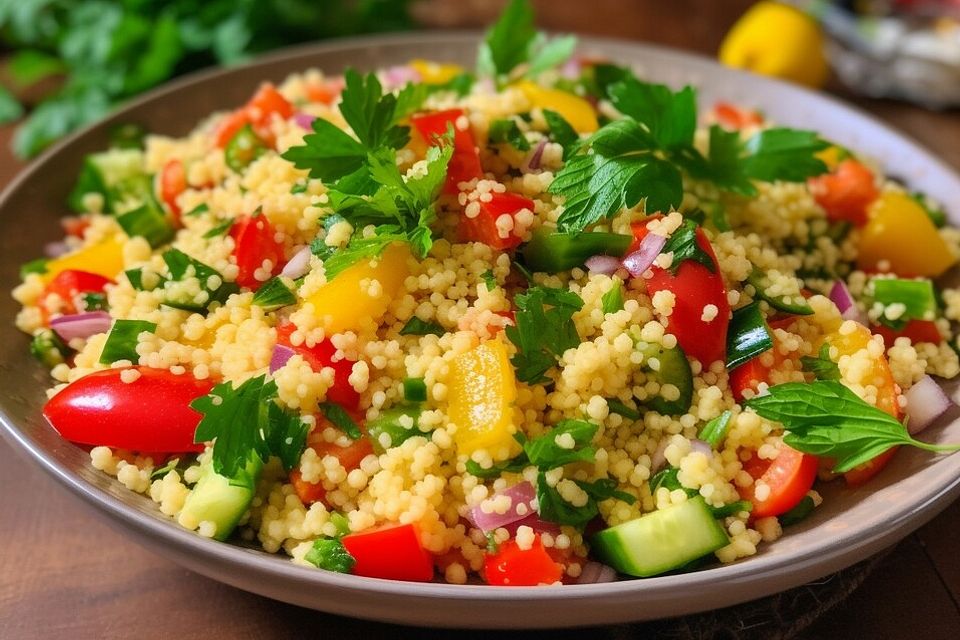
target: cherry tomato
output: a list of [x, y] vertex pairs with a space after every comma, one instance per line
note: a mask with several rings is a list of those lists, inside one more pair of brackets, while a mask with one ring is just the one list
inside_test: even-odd
[[465, 214], [460, 218], [459, 229], [461, 237], [466, 241], [482, 242], [493, 248], [501, 251], [514, 248], [519, 245], [521, 241], [520, 237], [511, 232], [506, 237], [502, 237], [497, 226], [497, 221], [500, 216], [507, 215], [513, 217], [519, 212], [524, 209], [534, 210], [535, 205], [533, 201], [518, 194], [505, 192], [503, 193], [493, 193], [490, 202], [481, 202], [479, 213], [475, 218], [469, 218]]
[[[43, 414], [57, 432], [71, 442], [88, 445], [101, 445], [146, 453], [200, 452], [204, 444], [194, 444], [194, 432], [202, 416], [188, 405], [194, 400], [209, 393], [213, 385], [211, 381], [195, 379], [191, 374], [176, 375], [167, 370], [136, 366], [97, 371], [72, 382], [44, 405]], [[140, 375], [131, 382], [124, 382], [121, 376], [128, 371], [136, 371]]]
[[[744, 468], [755, 480], [753, 485], [739, 490], [743, 498], [753, 503], [751, 517], [758, 518], [780, 515], [788, 511], [798, 504], [812, 487], [817, 475], [818, 459], [814, 456], [801, 453], [782, 443], [778, 456], [772, 460], [764, 460], [755, 455], [744, 463]], [[755, 488], [760, 481], [769, 487], [769, 495], [762, 500], [755, 497]]]
[[737, 130], [750, 126], [759, 125], [763, 123], [763, 118], [757, 111], [743, 108], [737, 106], [723, 101], [719, 101], [714, 105], [713, 112], [718, 123], [728, 129]]
[[818, 204], [825, 210], [828, 218], [832, 221], [848, 221], [857, 226], [864, 226], [868, 221], [867, 208], [879, 195], [873, 174], [867, 167], [853, 159], [847, 159], [840, 162], [833, 172], [812, 178], [808, 182], [810, 190]]
[[278, 273], [281, 269], [285, 260], [282, 242], [276, 241], [274, 230], [264, 215], [243, 216], [236, 221], [231, 228], [229, 234], [235, 241], [234, 255], [239, 269], [236, 281], [238, 285], [256, 290], [265, 282], [255, 277], [255, 272], [262, 268], [265, 260], [269, 260], [272, 264], [270, 271], [271, 275]]
[[875, 476], [886, 466], [896, 453], [898, 447], [893, 447], [887, 451], [844, 473], [844, 479], [849, 486], [860, 486]]
[[115, 283], [114, 281], [101, 275], [79, 270], [68, 269], [60, 272], [47, 285], [38, 303], [45, 325], [53, 314], [62, 314], [66, 315], [78, 313], [81, 309], [79, 305], [79, 298], [82, 294], [91, 293], [102, 293], [106, 285]]
[[163, 166], [159, 178], [159, 186], [160, 198], [167, 207], [176, 223], [180, 222], [181, 209], [177, 203], [177, 197], [187, 189], [187, 182], [183, 163], [178, 159], [172, 159]]
[[[698, 245], [712, 260], [713, 270], [693, 260], [687, 260], [681, 263], [674, 273], [656, 266], [651, 267], [652, 277], [646, 281], [648, 293], [651, 297], [661, 290], [671, 291], [675, 297], [675, 303], [671, 314], [667, 319], [667, 330], [675, 336], [686, 355], [698, 359], [706, 368], [711, 363], [725, 358], [728, 325], [730, 320], [730, 309], [727, 299], [727, 294], [714, 251], [702, 229], [698, 228], [696, 232]], [[634, 251], [648, 232], [646, 225], [653, 217], [633, 224], [634, 244], [629, 251]], [[701, 319], [705, 305], [711, 304], [718, 308], [715, 317], [708, 322]]]
[[485, 579], [488, 584], [496, 586], [534, 586], [542, 584], [552, 584], [560, 580], [563, 574], [563, 568], [545, 549], [538, 533], [531, 548], [522, 550], [514, 540], [509, 540], [501, 544], [495, 554], [489, 554], [485, 557], [483, 570]]
[[[332, 425], [324, 416], [317, 416], [318, 425], [310, 434], [307, 439], [307, 445], [316, 452], [317, 456], [321, 459], [328, 455], [337, 458], [340, 464], [348, 471], [359, 468], [362, 461], [366, 456], [373, 453], [372, 443], [365, 433], [363, 437], [353, 441], [347, 446], [343, 447], [335, 443], [327, 442], [323, 437], [323, 431]], [[299, 469], [294, 468], [290, 473], [289, 480], [298, 496], [306, 506], [318, 502], [325, 502], [326, 492], [321, 482], [314, 483], [305, 481]], [[362, 421], [354, 414], [354, 419], [361, 425]]]
[[480, 163], [479, 152], [472, 131], [468, 128], [462, 130], [456, 126], [456, 120], [465, 115], [463, 109], [449, 109], [449, 110], [417, 115], [411, 118], [412, 124], [428, 144], [433, 144], [435, 137], [445, 135], [449, 125], [454, 129], [454, 151], [448, 167], [444, 193], [459, 193], [458, 184], [483, 177], [483, 171]]
[[298, 354], [316, 371], [328, 366], [334, 370], [334, 383], [327, 393], [327, 399], [338, 404], [348, 410], [356, 410], [359, 404], [359, 395], [349, 383], [349, 378], [355, 361], [345, 358], [334, 361], [333, 357], [337, 349], [328, 339], [309, 347], [304, 344], [294, 346], [290, 340], [290, 336], [296, 328], [293, 323], [288, 322], [277, 325], [277, 343], [291, 348]]
[[264, 83], [245, 105], [239, 109], [229, 114], [221, 120], [214, 134], [215, 145], [220, 148], [224, 148], [237, 132], [247, 124], [251, 124], [259, 137], [265, 140], [272, 146], [275, 142], [273, 134], [269, 130], [269, 124], [273, 114], [277, 114], [284, 119], [290, 118], [294, 112], [293, 105], [282, 96], [271, 83]]
[[903, 328], [896, 330], [884, 325], [874, 325], [870, 327], [872, 333], [880, 335], [883, 339], [887, 350], [894, 345], [896, 339], [900, 337], [908, 337], [912, 343], [925, 342], [936, 344], [942, 343], [943, 339], [939, 329], [934, 321], [913, 319], [908, 321]]
[[413, 523], [385, 526], [344, 536], [341, 540], [344, 547], [355, 559], [356, 563], [352, 570], [353, 574], [368, 577], [419, 582], [430, 582], [434, 576], [433, 560], [421, 544], [417, 527]]

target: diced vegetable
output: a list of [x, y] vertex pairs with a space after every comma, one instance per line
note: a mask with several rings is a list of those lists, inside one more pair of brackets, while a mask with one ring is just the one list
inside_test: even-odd
[[[367, 433], [376, 452], [381, 454], [388, 448], [399, 446], [407, 439], [411, 437], [424, 435], [417, 425], [422, 409], [416, 405], [406, 405], [383, 410], [377, 418], [367, 421], [366, 425]], [[409, 422], [410, 426], [405, 426], [403, 422]]]
[[117, 216], [117, 222], [129, 237], [142, 237], [149, 243], [152, 248], [156, 248], [170, 241], [174, 235], [174, 229], [159, 205], [150, 197], [145, 203], [138, 207], [125, 212]]
[[253, 499], [263, 463], [257, 455], [251, 455], [249, 463], [233, 477], [228, 478], [216, 472], [212, 463], [208, 461], [202, 464], [200, 478], [186, 499], [178, 517], [180, 521], [193, 523], [212, 522], [215, 527], [213, 538], [222, 541], [228, 538], [248, 509]]
[[530, 102], [532, 107], [551, 110], [559, 114], [579, 133], [591, 133], [597, 130], [599, 126], [595, 109], [588, 101], [569, 92], [557, 89], [550, 89], [528, 80], [524, 80], [513, 85], [523, 93]]
[[86, 339], [96, 334], [106, 332], [110, 326], [110, 315], [102, 311], [94, 311], [85, 313], [57, 316], [50, 321], [50, 327], [59, 337], [68, 342], [76, 338]]
[[122, 236], [110, 236], [102, 240], [46, 262], [46, 271], [43, 275], [44, 281], [49, 282], [62, 272], [69, 270], [77, 270], [96, 274], [114, 281], [124, 267], [123, 256], [123, 241]]
[[[493, 192], [488, 202], [479, 202], [478, 216], [471, 218], [465, 212], [459, 223], [460, 234], [464, 241], [472, 241], [481, 242], [501, 251], [513, 248], [520, 244], [521, 238], [513, 231], [516, 214], [525, 209], [532, 212], [535, 205], [533, 201], [521, 195], [507, 192], [499, 193]], [[503, 216], [508, 216], [510, 220], [508, 226], [501, 228], [500, 218]]]
[[349, 410], [355, 410], [359, 404], [359, 393], [354, 389], [349, 380], [355, 361], [346, 357], [335, 360], [337, 348], [327, 339], [310, 346], [302, 342], [295, 346], [291, 340], [291, 336], [297, 326], [290, 322], [286, 322], [276, 326], [277, 344], [291, 349], [297, 354], [302, 356], [304, 360], [314, 371], [318, 372], [327, 367], [332, 368], [334, 372], [334, 382], [327, 392], [327, 399]]
[[168, 161], [163, 167], [159, 175], [159, 197], [175, 221], [178, 225], [182, 211], [176, 199], [187, 189], [186, 173], [182, 161], [176, 158]]
[[454, 148], [453, 155], [448, 165], [444, 193], [457, 193], [459, 183], [481, 178], [483, 174], [476, 142], [471, 129], [458, 127], [457, 122], [467, 118], [462, 109], [451, 109], [449, 110], [411, 116], [411, 122], [427, 144], [434, 144], [434, 140], [445, 135], [452, 128], [454, 136], [453, 142]]
[[592, 540], [593, 549], [601, 560], [621, 573], [639, 577], [649, 577], [675, 570], [728, 544], [729, 540], [722, 526], [718, 523], [702, 498], [698, 496], [679, 504], [668, 507], [604, 530], [595, 535]]
[[497, 586], [535, 586], [543, 584], [554, 584], [562, 579], [563, 567], [552, 558], [544, 547], [539, 534], [535, 534], [533, 544], [528, 548], [522, 550], [516, 541], [512, 539], [500, 544], [496, 553], [485, 556], [483, 572], [487, 584]]
[[465, 72], [462, 66], [451, 64], [438, 63], [422, 59], [413, 59], [407, 64], [418, 73], [423, 83], [431, 85], [442, 85], [447, 83], [457, 76]]
[[230, 229], [230, 235], [236, 244], [233, 253], [238, 267], [237, 284], [255, 290], [272, 275], [279, 273], [285, 260], [283, 243], [277, 240], [272, 226], [265, 215], [244, 216], [238, 219]]
[[235, 172], [240, 173], [252, 162], [268, 149], [268, 145], [258, 137], [249, 124], [245, 124], [229, 140], [224, 150], [224, 155], [227, 166]]
[[875, 177], [867, 167], [853, 159], [845, 159], [830, 173], [809, 179], [810, 190], [818, 204], [826, 211], [828, 219], [832, 221], [844, 220], [861, 227], [868, 222], [868, 207], [878, 196], [879, 192], [875, 183]]
[[51, 316], [55, 314], [62, 314], [69, 315], [88, 310], [82, 298], [83, 294], [96, 293], [103, 293], [106, 286], [114, 283], [111, 279], [98, 274], [74, 269], [67, 269], [61, 271], [48, 282], [38, 302], [44, 321], [48, 323]]
[[727, 358], [726, 366], [730, 371], [773, 347], [773, 341], [762, 312], [757, 303], [753, 303], [734, 311], [728, 335]]
[[780, 515], [795, 507], [812, 487], [817, 474], [818, 462], [816, 457], [801, 453], [784, 444], [780, 444], [778, 456], [770, 460], [762, 459], [756, 454], [744, 463], [744, 469], [754, 480], [753, 484], [740, 490], [741, 496], [753, 504], [752, 517], [759, 518]]
[[506, 459], [514, 442], [511, 431], [513, 419], [512, 407], [517, 392], [514, 372], [508, 358], [504, 344], [498, 340], [489, 340], [458, 356], [452, 361], [448, 385], [449, 418], [457, 427], [454, 437], [459, 453], [468, 455], [479, 449], [485, 449], [496, 459]]
[[794, 525], [802, 521], [812, 513], [816, 505], [814, 501], [809, 495], [805, 495], [797, 505], [785, 513], [778, 517], [782, 527], [786, 527]]
[[526, 266], [533, 271], [553, 273], [583, 266], [588, 258], [595, 255], [605, 255], [617, 257], [623, 256], [634, 238], [621, 234], [601, 232], [575, 232], [567, 233], [552, 231], [542, 226], [533, 233], [531, 240], [520, 249], [520, 256]]
[[747, 282], [754, 287], [757, 297], [765, 301], [774, 309], [796, 315], [812, 315], [813, 310], [799, 291], [791, 294], [775, 293], [769, 279], [761, 270], [754, 269], [748, 277]]
[[427, 400], [427, 389], [424, 378], [404, 378], [403, 384], [404, 399], [408, 402], [423, 402]]
[[902, 328], [894, 329], [882, 324], [870, 326], [870, 330], [874, 333], [882, 336], [886, 349], [891, 348], [899, 337], [909, 338], [913, 344], [924, 342], [940, 345], [943, 341], [943, 337], [936, 323], [931, 320], [908, 320]]
[[154, 332], [157, 327], [156, 323], [140, 320], [118, 319], [114, 321], [103, 348], [99, 361], [103, 364], [109, 364], [121, 360], [127, 360], [136, 363], [140, 359], [136, 349], [140, 334], [145, 332], [150, 333]]
[[[874, 302], [879, 303], [885, 307], [886, 311], [879, 319], [880, 323], [887, 325], [894, 329], [902, 329], [908, 320], [921, 320], [932, 321], [935, 317], [937, 309], [937, 302], [933, 284], [930, 280], [922, 279], [915, 280], [888, 278], [875, 278], [868, 284], [868, 291], [871, 291]], [[896, 315], [890, 314], [890, 305], [897, 305], [902, 307]]]
[[50, 329], [40, 329], [34, 336], [31, 342], [30, 347], [31, 354], [48, 368], [52, 368], [57, 365], [63, 363], [70, 353], [70, 350], [60, 337]]
[[955, 257], [921, 206], [906, 194], [890, 192], [882, 195], [870, 206], [870, 220], [861, 232], [857, 265], [863, 271], [876, 271], [883, 262], [894, 273], [904, 276], [937, 277], [956, 262]]
[[252, 303], [261, 307], [266, 311], [272, 311], [287, 306], [295, 304], [297, 299], [294, 289], [292, 280], [286, 279], [281, 276], [277, 276], [272, 278], [262, 285], [254, 295]]
[[78, 180], [69, 197], [69, 205], [74, 211], [81, 212], [86, 211], [84, 204], [85, 195], [92, 193], [102, 195], [105, 213], [115, 212], [118, 204], [129, 195], [126, 185], [146, 177], [143, 152], [138, 149], [113, 149], [109, 151], [87, 155], [84, 159]]
[[429, 582], [434, 576], [433, 561], [420, 542], [418, 528], [413, 524], [388, 525], [344, 536], [341, 540], [344, 547], [356, 560], [352, 573], [356, 575], [377, 578], [418, 582]]
[[636, 349], [643, 354], [642, 366], [647, 375], [647, 379], [655, 381], [660, 385], [659, 394], [637, 401], [641, 404], [663, 415], [679, 415], [684, 413], [690, 408], [693, 392], [693, 377], [690, 365], [683, 351], [679, 346], [668, 349], [661, 345], [639, 342]]
[[[328, 456], [334, 457], [347, 472], [359, 468], [363, 459], [375, 452], [370, 439], [366, 437], [350, 440], [346, 446], [342, 446], [337, 442], [328, 442], [324, 439], [323, 432], [328, 426], [332, 426], [331, 422], [325, 418], [318, 418], [321, 422], [310, 433], [307, 437], [307, 446], [314, 450], [320, 460]], [[325, 501], [326, 491], [322, 482], [307, 482], [303, 478], [299, 468], [294, 468], [290, 473], [289, 478], [290, 482], [301, 501], [307, 505]]]

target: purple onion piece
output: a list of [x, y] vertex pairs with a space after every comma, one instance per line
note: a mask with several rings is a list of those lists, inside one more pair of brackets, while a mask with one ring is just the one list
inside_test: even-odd
[[541, 166], [542, 158], [545, 147], [548, 141], [544, 138], [538, 142], [537, 146], [533, 149], [526, 163], [529, 170], [539, 170]]
[[281, 271], [280, 275], [293, 279], [296, 279], [306, 274], [309, 269], [311, 252], [309, 246], [305, 246], [294, 254]]
[[309, 131], [312, 130], [312, 125], [317, 116], [315, 116], [300, 112], [297, 112], [293, 117], [294, 122], [299, 126], [304, 129]]
[[579, 79], [582, 73], [582, 63], [580, 58], [576, 57], [571, 57], [559, 68], [559, 73], [562, 78], [573, 80]]
[[639, 248], [622, 259], [622, 266], [626, 268], [633, 277], [639, 277], [650, 268], [663, 249], [666, 243], [666, 237], [651, 232], [644, 237]]
[[504, 526], [505, 529], [511, 537], [515, 536], [517, 529], [521, 526], [528, 526], [537, 533], [549, 533], [552, 535], [558, 535], [561, 531], [559, 526], [554, 523], [542, 520], [536, 512], [532, 512], [531, 514], [519, 520]]
[[422, 82], [422, 76], [415, 68], [404, 65], [387, 68], [383, 73], [383, 79], [386, 90], [391, 90], [399, 88], [411, 82], [416, 83]]
[[661, 469], [662, 467], [666, 465], [665, 450], [668, 444], [668, 439], [663, 439], [660, 443], [658, 447], [651, 457], [651, 463], [650, 470], [651, 474], [655, 473]]
[[295, 350], [293, 348], [283, 345], [277, 344], [274, 348], [270, 363], [269, 372], [272, 374], [285, 365], [288, 360], [296, 354]]
[[49, 258], [55, 258], [65, 254], [70, 251], [70, 247], [65, 241], [48, 242], [44, 247], [44, 254]]
[[93, 335], [110, 331], [112, 319], [109, 313], [104, 311], [93, 311], [84, 313], [65, 315], [54, 318], [50, 321], [50, 328], [61, 338], [67, 342], [75, 338], [88, 338]]
[[691, 442], [691, 450], [702, 453], [708, 457], [712, 455], [712, 450], [711, 446], [707, 443], [701, 440], [697, 439], [693, 439]]
[[911, 435], [919, 433], [947, 411], [953, 403], [940, 386], [931, 376], [925, 375], [906, 392], [907, 405], [905, 411], [907, 418], [907, 429]]
[[617, 572], [612, 567], [593, 561], [588, 561], [583, 565], [580, 576], [577, 579], [577, 584], [592, 584], [609, 582], [613, 582], [617, 580]]
[[[470, 519], [477, 527], [485, 532], [489, 532], [501, 527], [507, 526], [527, 518], [531, 515], [536, 516], [532, 503], [536, 496], [536, 492], [533, 486], [528, 482], [524, 481], [495, 494], [494, 497], [505, 495], [511, 497], [511, 507], [504, 513], [485, 513], [479, 505], [470, 510]], [[523, 509], [518, 513], [519, 505], [524, 505]]]
[[853, 298], [845, 283], [838, 279], [833, 285], [829, 294], [829, 299], [837, 306], [838, 310], [842, 313], [846, 312], [851, 306], [855, 306]]
[[610, 275], [616, 272], [621, 267], [620, 259], [614, 256], [602, 255], [597, 255], [589, 257], [585, 262], [585, 265], [590, 273]]

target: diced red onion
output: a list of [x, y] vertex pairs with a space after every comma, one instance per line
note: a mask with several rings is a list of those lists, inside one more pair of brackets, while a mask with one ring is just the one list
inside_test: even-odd
[[110, 331], [112, 320], [110, 314], [104, 311], [93, 311], [84, 313], [65, 315], [54, 318], [50, 321], [50, 327], [62, 339], [67, 342], [75, 338], [88, 338], [93, 335]]
[[300, 112], [297, 112], [293, 117], [294, 122], [299, 126], [304, 129], [309, 131], [312, 130], [312, 125], [316, 117], [312, 115]]
[[[470, 510], [470, 518], [477, 527], [485, 532], [489, 532], [501, 527], [505, 527], [524, 519], [531, 515], [537, 516], [532, 504], [536, 497], [536, 491], [529, 482], [523, 481], [503, 491], [495, 493], [491, 500], [501, 496], [509, 496], [511, 500], [511, 506], [505, 513], [501, 514], [495, 512], [487, 513], [483, 511], [479, 505]], [[521, 504], [526, 508], [520, 509], [523, 513], [518, 513], [518, 508]]]
[[707, 443], [698, 439], [694, 439], [689, 442], [691, 442], [691, 447], [692, 451], [699, 452], [704, 454], [708, 456], [708, 457], [712, 455], [712, 450], [711, 446]]
[[925, 375], [906, 392], [907, 405], [905, 411], [907, 418], [907, 427], [910, 434], [919, 433], [947, 411], [952, 403], [938, 383], [930, 375]]
[[585, 265], [590, 273], [610, 275], [614, 273], [620, 268], [621, 264], [620, 259], [614, 256], [602, 255], [596, 255], [590, 257], [585, 261]]
[[508, 532], [511, 537], [515, 536], [517, 529], [521, 526], [527, 526], [537, 533], [549, 533], [552, 535], [558, 535], [561, 531], [558, 525], [554, 523], [542, 520], [536, 512], [532, 512], [531, 514], [519, 520], [504, 526], [504, 529]]
[[274, 373], [285, 365], [288, 360], [296, 354], [295, 350], [289, 346], [277, 344], [274, 348], [271, 359], [269, 370], [271, 374]]
[[622, 259], [622, 264], [630, 273], [633, 277], [639, 277], [650, 268], [663, 249], [666, 243], [666, 237], [651, 232], [646, 235], [637, 250], [629, 254]]
[[617, 580], [617, 572], [612, 567], [593, 561], [587, 561], [582, 568], [581, 573], [577, 579], [577, 584], [592, 584], [609, 582], [613, 582]]
[[559, 68], [559, 73], [562, 78], [573, 80], [579, 79], [582, 73], [582, 68], [581, 59], [575, 57], [571, 57]]
[[665, 451], [668, 444], [668, 439], [660, 440], [660, 443], [658, 447], [651, 457], [650, 473], [652, 474], [657, 472], [666, 464]]
[[422, 75], [415, 69], [405, 65], [387, 68], [383, 73], [384, 86], [388, 90], [399, 88], [410, 82], [417, 83], [422, 82]]
[[305, 246], [296, 253], [287, 263], [279, 274], [292, 279], [296, 279], [306, 274], [309, 269], [311, 252], [309, 246]]
[[65, 241], [48, 242], [44, 247], [44, 254], [49, 258], [56, 258], [70, 251], [70, 247]]
[[541, 166], [543, 152], [548, 141], [546, 138], [540, 140], [536, 147], [532, 150], [531, 154], [527, 160], [526, 165], [529, 170], [539, 170]]
[[829, 299], [837, 306], [838, 310], [842, 313], [848, 310], [851, 306], [855, 306], [853, 298], [846, 284], [840, 280], [836, 280], [829, 293]]

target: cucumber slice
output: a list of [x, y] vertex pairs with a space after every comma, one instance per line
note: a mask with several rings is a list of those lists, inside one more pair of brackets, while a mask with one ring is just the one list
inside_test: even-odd
[[800, 293], [793, 296], [783, 295], [772, 295], [768, 293], [771, 285], [767, 275], [755, 268], [747, 278], [747, 283], [753, 286], [756, 292], [756, 297], [765, 301], [772, 307], [777, 310], [796, 315], [813, 315], [813, 310]]
[[[679, 397], [669, 399], [660, 395], [640, 401], [644, 406], [663, 415], [676, 415], [685, 413], [691, 405], [693, 392], [693, 377], [690, 365], [682, 349], [678, 346], [671, 349], [665, 349], [662, 345], [643, 342], [638, 342], [636, 347], [644, 356], [642, 366], [649, 378], [656, 380], [662, 386], [669, 384], [675, 386], [679, 391]], [[656, 370], [651, 365], [651, 360], [657, 360]]]
[[181, 514], [197, 522], [212, 521], [216, 527], [214, 538], [221, 541], [226, 540], [249, 507], [253, 498], [262, 467], [262, 461], [254, 453], [244, 469], [240, 470], [235, 478], [228, 478], [216, 472], [210, 459], [203, 463], [200, 478], [186, 499]]
[[104, 211], [109, 212], [116, 212], [115, 207], [122, 202], [139, 200], [126, 208], [130, 209], [143, 204], [144, 194], [152, 192], [152, 183], [144, 168], [144, 153], [138, 149], [113, 149], [108, 151], [89, 155], [85, 157], [77, 182], [69, 196], [68, 202], [72, 209], [79, 212], [84, 211], [83, 198], [87, 193], [100, 193], [104, 199]]
[[649, 577], [681, 568], [693, 561], [717, 550], [729, 543], [728, 535], [714, 517], [702, 497], [697, 496], [681, 504], [666, 508], [602, 531], [592, 538], [592, 547], [602, 562], [606, 563], [621, 573], [638, 577]]

